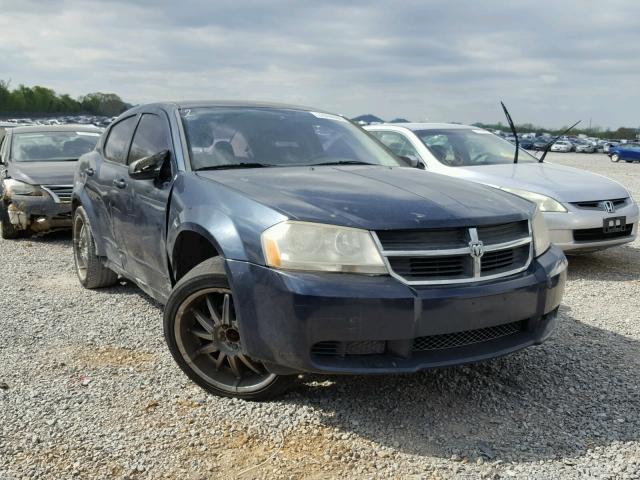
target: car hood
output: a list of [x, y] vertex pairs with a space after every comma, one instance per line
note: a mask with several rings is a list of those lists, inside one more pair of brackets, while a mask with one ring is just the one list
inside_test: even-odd
[[455, 168], [456, 177], [496, 186], [516, 188], [527, 190], [543, 194], [565, 203], [624, 198], [630, 196], [625, 188], [620, 184], [604, 176], [574, 168], [548, 163], [521, 163], [511, 164], [491, 165]]
[[358, 227], [372, 230], [481, 225], [509, 222], [528, 218], [533, 212], [533, 204], [513, 195], [506, 194], [495, 189], [412, 168], [393, 168], [378, 166], [348, 166], [342, 167], [324, 166], [320, 167], [287, 167], [197, 172], [200, 176], [234, 189], [255, 200], [280, 212], [293, 219]]
[[47, 162], [10, 162], [7, 166], [7, 170], [8, 176], [20, 181], [35, 185], [72, 185], [77, 163], [76, 161], [51, 161]]

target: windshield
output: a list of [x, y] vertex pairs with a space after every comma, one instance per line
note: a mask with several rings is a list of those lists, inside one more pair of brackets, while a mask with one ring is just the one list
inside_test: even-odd
[[[503, 164], [514, 163], [515, 146], [509, 142], [485, 130], [484, 129], [455, 129], [425, 130], [414, 132], [436, 159], [445, 165], [453, 167], [458, 166], [473, 166]], [[525, 163], [538, 162], [536, 158], [520, 148], [518, 162]]]
[[369, 164], [391, 166], [404, 165], [359, 128], [337, 115], [288, 109], [248, 107], [203, 107], [182, 110], [181, 114], [186, 136], [193, 170], [225, 168], [242, 168], [280, 166], [301, 166], [343, 164]]
[[94, 149], [100, 134], [96, 132], [68, 131], [56, 131], [54, 132], [39, 132], [14, 134], [12, 142], [12, 153], [11, 157], [13, 161], [20, 162], [55, 161], [77, 160], [82, 155]]

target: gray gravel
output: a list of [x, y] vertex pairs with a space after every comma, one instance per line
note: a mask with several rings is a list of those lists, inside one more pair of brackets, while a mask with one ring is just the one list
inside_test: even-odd
[[[100, 291], [84, 291], [73, 276], [69, 234], [54, 234], [40, 238], [0, 242], [0, 479], [39, 478], [313, 478], [349, 477], [354, 478], [640, 478], [640, 243], [570, 260], [569, 282], [558, 331], [545, 345], [486, 363], [404, 376], [364, 377], [306, 377], [285, 397], [271, 403], [254, 403], [208, 396], [186, 379], [171, 359], [162, 339], [160, 307], [131, 284]], [[560, 154], [550, 159], [604, 173], [623, 182], [640, 200], [640, 164], [611, 164], [604, 155]]]

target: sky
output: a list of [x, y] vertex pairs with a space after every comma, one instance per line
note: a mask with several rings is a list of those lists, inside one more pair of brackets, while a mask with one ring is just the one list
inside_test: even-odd
[[414, 121], [455, 121], [463, 123], [505, 121], [498, 102], [504, 99], [516, 123], [531, 123], [555, 128], [581, 120], [583, 126], [618, 127], [640, 127], [640, 0], [607, 0], [468, 1], [444, 0], [363, 1], [123, 0], [0, 0], [0, 79], [10, 80], [12, 84], [41, 85], [75, 96], [97, 91], [118, 93], [128, 103], [168, 100], [229, 99], [274, 101], [306, 105], [350, 116], [371, 113], [388, 120], [402, 116]]

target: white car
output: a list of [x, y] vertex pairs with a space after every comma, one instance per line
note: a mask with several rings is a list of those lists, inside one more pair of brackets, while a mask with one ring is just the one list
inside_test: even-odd
[[567, 153], [572, 151], [573, 150], [573, 146], [571, 142], [567, 141], [557, 141], [552, 145], [550, 150], [554, 152], [560, 152]]
[[566, 252], [576, 253], [599, 250], [633, 241], [637, 236], [639, 212], [638, 206], [629, 193], [622, 185], [606, 177], [574, 168], [547, 163], [539, 163], [539, 159], [520, 149], [518, 163], [514, 164], [515, 146], [486, 130], [475, 127], [455, 124], [404, 123], [369, 126], [365, 128], [396, 154], [419, 162], [429, 171], [490, 185], [526, 198], [538, 204], [544, 213], [552, 241]]

